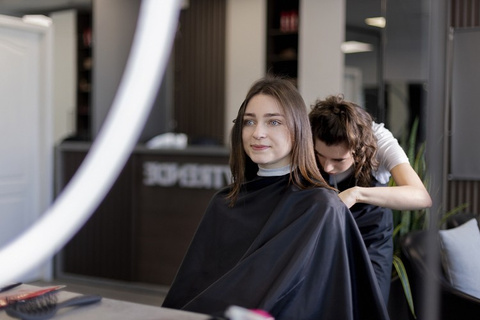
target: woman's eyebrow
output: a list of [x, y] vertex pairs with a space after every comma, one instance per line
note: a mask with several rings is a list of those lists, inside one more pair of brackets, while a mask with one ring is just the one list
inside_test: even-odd
[[268, 117], [273, 117], [277, 116], [284, 117], [284, 115], [279, 113], [268, 113], [263, 116]]
[[314, 150], [314, 153], [319, 156], [323, 156], [322, 157], [324, 156], [319, 152], [316, 150]]
[[[347, 157], [343, 157], [345, 158], [332, 158], [332, 160], [339, 161], [344, 160], [349, 158]], [[321, 153], [316, 150], [314, 150], [314, 153], [317, 155], [324, 157]]]
[[[267, 113], [262, 116], [264, 117], [275, 117], [279, 116], [280, 117], [284, 117], [284, 115], [279, 113]], [[256, 117], [256, 114], [254, 113], [245, 113], [244, 116], [251, 117]]]

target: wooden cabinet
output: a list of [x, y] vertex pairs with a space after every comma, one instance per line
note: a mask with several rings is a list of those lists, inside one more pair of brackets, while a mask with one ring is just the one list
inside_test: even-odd
[[228, 165], [228, 155], [222, 150], [220, 154], [210, 153], [197, 154], [181, 153], [150, 153], [140, 152], [135, 154], [133, 166], [135, 170], [133, 181], [134, 208], [133, 213], [136, 226], [134, 239], [135, 253], [135, 281], [146, 283], [169, 285], [177, 271], [206, 208], [213, 195], [220, 187], [230, 183], [230, 169]]
[[[57, 256], [57, 277], [73, 275], [166, 286], [171, 284], [201, 218], [211, 198], [216, 191], [230, 182], [229, 153], [226, 148], [208, 147], [189, 148], [185, 150], [149, 150], [138, 146], [131, 156], [114, 185], [93, 215]], [[68, 182], [82, 162], [88, 150], [88, 143], [68, 142], [58, 146], [59, 164], [60, 190]]]
[[298, 34], [299, 0], [290, 1], [280, 0], [268, 0], [267, 15], [267, 59], [266, 64], [268, 73], [290, 77], [296, 82], [298, 74]]

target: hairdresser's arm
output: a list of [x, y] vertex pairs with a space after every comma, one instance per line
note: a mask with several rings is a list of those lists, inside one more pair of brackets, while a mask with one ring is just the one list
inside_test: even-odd
[[341, 192], [339, 195], [343, 202], [350, 208], [356, 203], [366, 203], [398, 210], [413, 210], [427, 208], [432, 205], [432, 200], [423, 183], [409, 163], [403, 163], [394, 167], [391, 171], [392, 176], [395, 182], [396, 186], [388, 187], [354, 187]]

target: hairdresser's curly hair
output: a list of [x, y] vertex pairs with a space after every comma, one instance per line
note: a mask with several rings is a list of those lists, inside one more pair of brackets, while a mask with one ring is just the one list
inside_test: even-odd
[[377, 142], [372, 127], [373, 120], [371, 115], [365, 110], [354, 103], [344, 100], [343, 95], [332, 96], [332, 95], [323, 100], [317, 100], [315, 104], [311, 108], [309, 115], [310, 122], [312, 130], [313, 139], [319, 139], [329, 146], [344, 143], [352, 150], [354, 161], [355, 173], [355, 177], [359, 186], [370, 186], [372, 179], [372, 171], [378, 167], [378, 162], [376, 158], [377, 146]]

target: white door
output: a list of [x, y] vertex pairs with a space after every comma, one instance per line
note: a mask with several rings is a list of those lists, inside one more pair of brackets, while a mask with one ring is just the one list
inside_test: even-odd
[[[0, 16], [0, 183], [0, 247], [9, 242], [31, 225], [46, 210], [52, 199], [52, 175], [53, 157], [51, 109], [51, 50], [52, 46], [51, 27], [34, 25], [23, 22], [20, 18]], [[24, 279], [18, 279], [24, 281], [49, 278], [51, 273], [51, 262], [35, 270]]]

